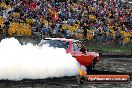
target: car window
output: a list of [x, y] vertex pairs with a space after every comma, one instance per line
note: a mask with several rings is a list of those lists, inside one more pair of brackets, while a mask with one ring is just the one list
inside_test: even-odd
[[44, 40], [40, 42], [39, 46], [43, 46], [45, 44], [49, 44], [50, 47], [59, 48], [63, 48], [67, 49], [69, 45], [69, 43], [65, 41], [57, 40]]
[[77, 44], [79, 48], [80, 52], [86, 52], [86, 48], [85, 47], [81, 42], [77, 42]]
[[72, 46], [72, 50], [76, 52], [79, 51], [80, 51], [78, 46], [77, 43], [73, 43]]
[[87, 51], [86, 50], [84, 46], [81, 42], [74, 42], [72, 45], [72, 47], [73, 45], [72, 50], [76, 52], [77, 51], [82, 52], [81, 49], [83, 49], [83, 51]]
[[78, 47], [81, 49], [81, 48], [85, 48], [83, 44], [81, 42], [77, 42]]

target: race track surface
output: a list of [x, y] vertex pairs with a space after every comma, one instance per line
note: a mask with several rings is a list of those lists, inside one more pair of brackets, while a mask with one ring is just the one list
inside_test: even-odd
[[[60, 78], [56, 78], [42, 79], [35, 79], [37, 80], [30, 79], [26, 79], [19, 81], [4, 80], [0, 80], [0, 88], [132, 88], [132, 80], [130, 82], [128, 83], [86, 83], [82, 85], [78, 84], [76, 78], [77, 77], [64, 77]], [[132, 76], [132, 62], [132, 58], [102, 58], [100, 62], [96, 65], [95, 70], [91, 73], [88, 74], [130, 74], [128, 75]], [[132, 78], [132, 77], [130, 78], [132, 79]]]

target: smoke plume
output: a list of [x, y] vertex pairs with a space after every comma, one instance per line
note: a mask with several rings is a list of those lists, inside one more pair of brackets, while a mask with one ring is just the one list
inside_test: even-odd
[[40, 48], [30, 43], [29, 43], [25, 45], [21, 45], [17, 39], [13, 38], [8, 38], [10, 39], [3, 39], [0, 43], [0, 79], [18, 80], [27, 79], [43, 79], [51, 77], [51, 78], [54, 77], [73, 76], [77, 74], [78, 74], [78, 70], [79, 64], [76, 60], [76, 59], [71, 56], [71, 54], [66, 54], [66, 51], [64, 50], [66, 49], [49, 47], [49, 45], [44, 45]]

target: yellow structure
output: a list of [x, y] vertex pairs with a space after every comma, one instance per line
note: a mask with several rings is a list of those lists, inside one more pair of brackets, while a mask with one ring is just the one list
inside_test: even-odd
[[21, 23], [11, 23], [9, 27], [9, 29], [8, 33], [11, 37], [13, 35], [22, 36], [30, 36], [32, 34], [31, 30], [31, 26], [27, 24]]

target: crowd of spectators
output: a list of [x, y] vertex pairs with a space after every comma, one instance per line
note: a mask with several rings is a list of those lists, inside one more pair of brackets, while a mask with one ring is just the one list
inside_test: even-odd
[[128, 0], [0, 0], [0, 34], [3, 36], [31, 36], [35, 34], [43, 38], [46, 37], [62, 37], [80, 39], [85, 39], [88, 41], [93, 41], [99, 43], [111, 43], [115, 42], [119, 44], [131, 43], [132, 41], [132, 11], [132, 7], [131, 2]]

